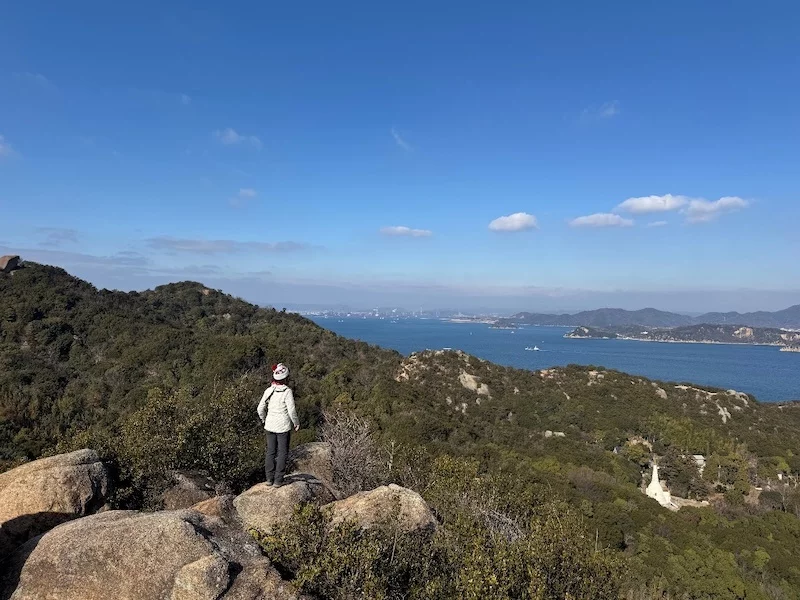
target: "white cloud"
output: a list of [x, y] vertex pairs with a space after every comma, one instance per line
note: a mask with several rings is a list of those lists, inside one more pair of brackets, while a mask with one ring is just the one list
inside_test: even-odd
[[581, 113], [581, 120], [586, 121], [609, 119], [615, 117], [620, 113], [620, 105], [618, 100], [605, 102], [598, 107], [596, 106], [586, 107]]
[[[636, 214], [646, 214], [673, 211], [678, 211], [686, 216], [687, 223], [696, 223], [712, 221], [723, 214], [745, 208], [750, 204], [740, 197], [724, 197], [712, 202], [702, 198], [693, 198], [681, 195], [666, 194], [661, 196], [655, 195], [629, 198], [617, 206], [614, 210]], [[658, 226], [651, 224], [647, 226]]]
[[15, 151], [10, 143], [6, 141], [3, 135], [0, 135], [0, 158], [11, 157], [16, 155]]
[[411, 151], [413, 149], [411, 145], [404, 139], [393, 126], [390, 131], [392, 136], [394, 139], [396, 144], [400, 147], [407, 151]]
[[667, 194], [660, 196], [654, 195], [642, 197], [635, 197], [629, 198], [617, 206], [614, 210], [638, 214], [644, 214], [677, 210], [687, 205], [692, 199], [685, 196]]
[[128, 93], [135, 99], [140, 102], [146, 103], [150, 103], [161, 106], [173, 105], [176, 103], [185, 106], [191, 104], [192, 100], [191, 96], [185, 93], [174, 92], [158, 89], [136, 88], [129, 88]]
[[602, 118], [610, 118], [616, 116], [619, 112], [619, 102], [615, 100], [613, 101], [607, 102], [600, 106], [598, 110], [598, 116]]
[[43, 246], [57, 247], [66, 244], [75, 244], [79, 242], [79, 235], [76, 229], [53, 227], [39, 227], [36, 231], [46, 236], [39, 244]]
[[739, 197], [723, 197], [715, 201], [710, 201], [703, 199], [695, 199], [690, 202], [687, 208], [682, 211], [686, 216], [687, 222], [692, 223], [708, 222], [714, 220], [724, 213], [733, 212], [745, 208], [749, 206], [749, 202]]
[[391, 226], [387, 227], [380, 228], [380, 233], [387, 236], [425, 237], [429, 237], [432, 236], [432, 231], [423, 229], [414, 229], [404, 226]]
[[147, 243], [152, 249], [176, 252], [187, 252], [201, 254], [232, 254], [250, 252], [262, 253], [289, 252], [304, 250], [309, 248], [308, 244], [290, 241], [274, 242], [244, 242], [229, 240], [185, 239], [166, 236], [161, 236], [148, 239]]
[[490, 222], [488, 227], [491, 231], [502, 232], [515, 232], [529, 230], [538, 228], [537, 218], [533, 215], [523, 212], [520, 212], [509, 215], [499, 217]]
[[594, 228], [615, 227], [629, 227], [634, 225], [634, 221], [630, 219], [626, 219], [618, 215], [609, 213], [598, 213], [590, 215], [578, 217], [569, 222], [570, 227], [590, 227]]
[[660, 227], [667, 226], [669, 222], [665, 221], [654, 221], [656, 222], [651, 222], [646, 225], [647, 228]]
[[215, 138], [224, 145], [249, 145], [258, 150], [262, 149], [262, 142], [257, 136], [251, 135], [241, 135], [232, 128], [227, 128], [223, 130], [216, 130], [214, 133]]
[[229, 198], [228, 203], [235, 208], [240, 208], [245, 206], [250, 201], [257, 197], [257, 191], [252, 188], [241, 188], [236, 196]]
[[42, 90], [53, 91], [57, 90], [57, 87], [45, 76], [39, 73], [25, 72], [14, 73], [14, 75], [17, 79], [42, 89]]

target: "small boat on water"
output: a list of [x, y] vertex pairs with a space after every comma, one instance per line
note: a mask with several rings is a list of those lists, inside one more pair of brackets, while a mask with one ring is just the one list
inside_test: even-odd
[[540, 351], [540, 350], [537, 345], [533, 347], [526, 347], [525, 350], [528, 351]]

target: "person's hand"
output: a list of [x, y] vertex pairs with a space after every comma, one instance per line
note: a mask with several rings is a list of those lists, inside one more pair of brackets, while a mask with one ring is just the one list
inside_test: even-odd
[[299, 432], [300, 427], [299, 425], [295, 425], [294, 429], [296, 433], [298, 430]]

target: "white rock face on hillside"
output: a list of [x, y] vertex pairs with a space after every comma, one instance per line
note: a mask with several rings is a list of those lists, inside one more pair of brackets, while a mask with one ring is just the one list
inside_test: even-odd
[[459, 381], [462, 386], [467, 389], [476, 392], [480, 395], [490, 396], [490, 388], [485, 384], [481, 383], [479, 378], [464, 371], [461, 371], [459, 375]]

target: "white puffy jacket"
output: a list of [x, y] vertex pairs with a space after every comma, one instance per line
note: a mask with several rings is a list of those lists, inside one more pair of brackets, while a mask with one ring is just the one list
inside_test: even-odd
[[277, 385], [273, 384], [266, 389], [258, 405], [257, 411], [266, 431], [274, 433], [284, 433], [290, 431], [293, 425], [299, 428], [299, 420], [296, 410], [292, 390], [284, 384]]

